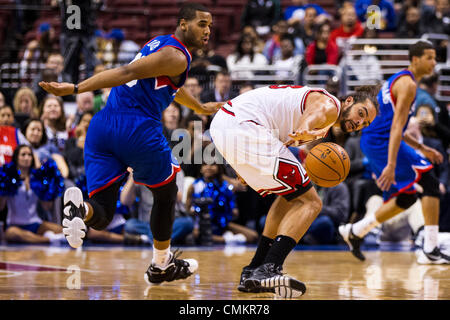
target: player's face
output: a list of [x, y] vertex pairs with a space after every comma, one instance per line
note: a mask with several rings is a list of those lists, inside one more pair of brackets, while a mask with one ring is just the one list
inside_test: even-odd
[[423, 73], [424, 75], [428, 75], [433, 74], [436, 63], [436, 53], [434, 49], [426, 49], [425, 51], [424, 49], [424, 54], [417, 60], [420, 69]]
[[208, 12], [196, 11], [196, 18], [186, 23], [187, 26], [186, 31], [186, 41], [188, 45], [193, 47], [197, 49], [203, 49], [207, 46], [211, 32], [212, 18], [211, 14]]
[[350, 98], [346, 100], [345, 104], [349, 105], [342, 112], [340, 123], [341, 129], [346, 133], [360, 130], [368, 126], [375, 119], [376, 115], [376, 111], [375, 107], [372, 102], [368, 99], [364, 102], [352, 103], [354, 99]]

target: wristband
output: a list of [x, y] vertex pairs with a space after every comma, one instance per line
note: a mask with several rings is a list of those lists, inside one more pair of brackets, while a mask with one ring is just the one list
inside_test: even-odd
[[78, 84], [75, 84], [74, 87], [74, 94], [78, 94]]

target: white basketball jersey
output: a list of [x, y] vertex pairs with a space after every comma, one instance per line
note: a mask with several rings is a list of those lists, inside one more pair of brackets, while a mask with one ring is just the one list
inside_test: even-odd
[[330, 94], [325, 89], [319, 88], [314, 88], [303, 86], [273, 85], [252, 90], [238, 96], [230, 101], [231, 106], [224, 104], [224, 109], [234, 113], [238, 121], [252, 121], [272, 130], [274, 135], [277, 136], [280, 141], [285, 142], [291, 139], [288, 135], [296, 131], [299, 127], [301, 117], [303, 113], [307, 97], [310, 92], [321, 92], [331, 98], [335, 103], [339, 114], [341, 105], [339, 100]]

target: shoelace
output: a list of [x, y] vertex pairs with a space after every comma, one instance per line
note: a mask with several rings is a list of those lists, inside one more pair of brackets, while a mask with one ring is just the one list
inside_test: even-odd
[[172, 258], [174, 262], [176, 265], [180, 265], [180, 263], [183, 267], [187, 267], [190, 265], [187, 262], [181, 259], [176, 259], [184, 252], [178, 249], [175, 249], [172, 254], [174, 255], [173, 256]]

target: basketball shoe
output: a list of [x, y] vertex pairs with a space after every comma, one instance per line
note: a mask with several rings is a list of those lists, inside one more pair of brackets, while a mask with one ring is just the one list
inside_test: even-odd
[[244, 284], [245, 280], [249, 278], [254, 270], [255, 270], [255, 268], [251, 268], [247, 266], [243, 268], [241, 275], [239, 284], [237, 288], [239, 291], [248, 293], [252, 293], [269, 292], [275, 293], [275, 291], [273, 288], [269, 289], [264, 288], [260, 287], [247, 288]]
[[248, 278], [244, 280], [244, 285], [250, 292], [254, 292], [259, 289], [261, 293], [264, 290], [273, 292], [277, 295], [283, 298], [291, 298], [298, 297], [304, 294], [306, 290], [306, 286], [301, 282], [288, 276], [283, 275], [281, 272], [282, 267], [280, 266], [276, 267], [274, 263], [266, 263], [255, 269]]
[[345, 225], [341, 225], [338, 229], [339, 233], [345, 242], [346, 242], [350, 249], [352, 254], [358, 259], [364, 262], [365, 258], [360, 249], [360, 247], [363, 241], [363, 238], [360, 238], [353, 234], [352, 229], [352, 224], [347, 224]]
[[75, 187], [71, 187], [66, 190], [64, 194], [64, 211], [63, 209], [64, 217], [62, 223], [63, 228], [63, 232], [70, 246], [74, 248], [78, 248], [83, 244], [83, 240], [86, 235], [87, 229], [85, 224], [83, 220], [86, 214], [83, 200], [83, 196], [81, 190]]
[[185, 279], [192, 275], [198, 268], [198, 262], [194, 259], [176, 259], [182, 252], [177, 249], [173, 253], [171, 252], [171, 257], [166, 267], [162, 268], [157, 266], [152, 263], [149, 267], [144, 276], [145, 280], [148, 284], [157, 284], [165, 281], [170, 282], [176, 280]]
[[419, 249], [414, 253], [416, 253], [417, 263], [420, 264], [450, 264], [450, 256], [443, 254], [438, 247], [435, 247], [434, 250], [429, 253], [425, 252], [423, 249]]

